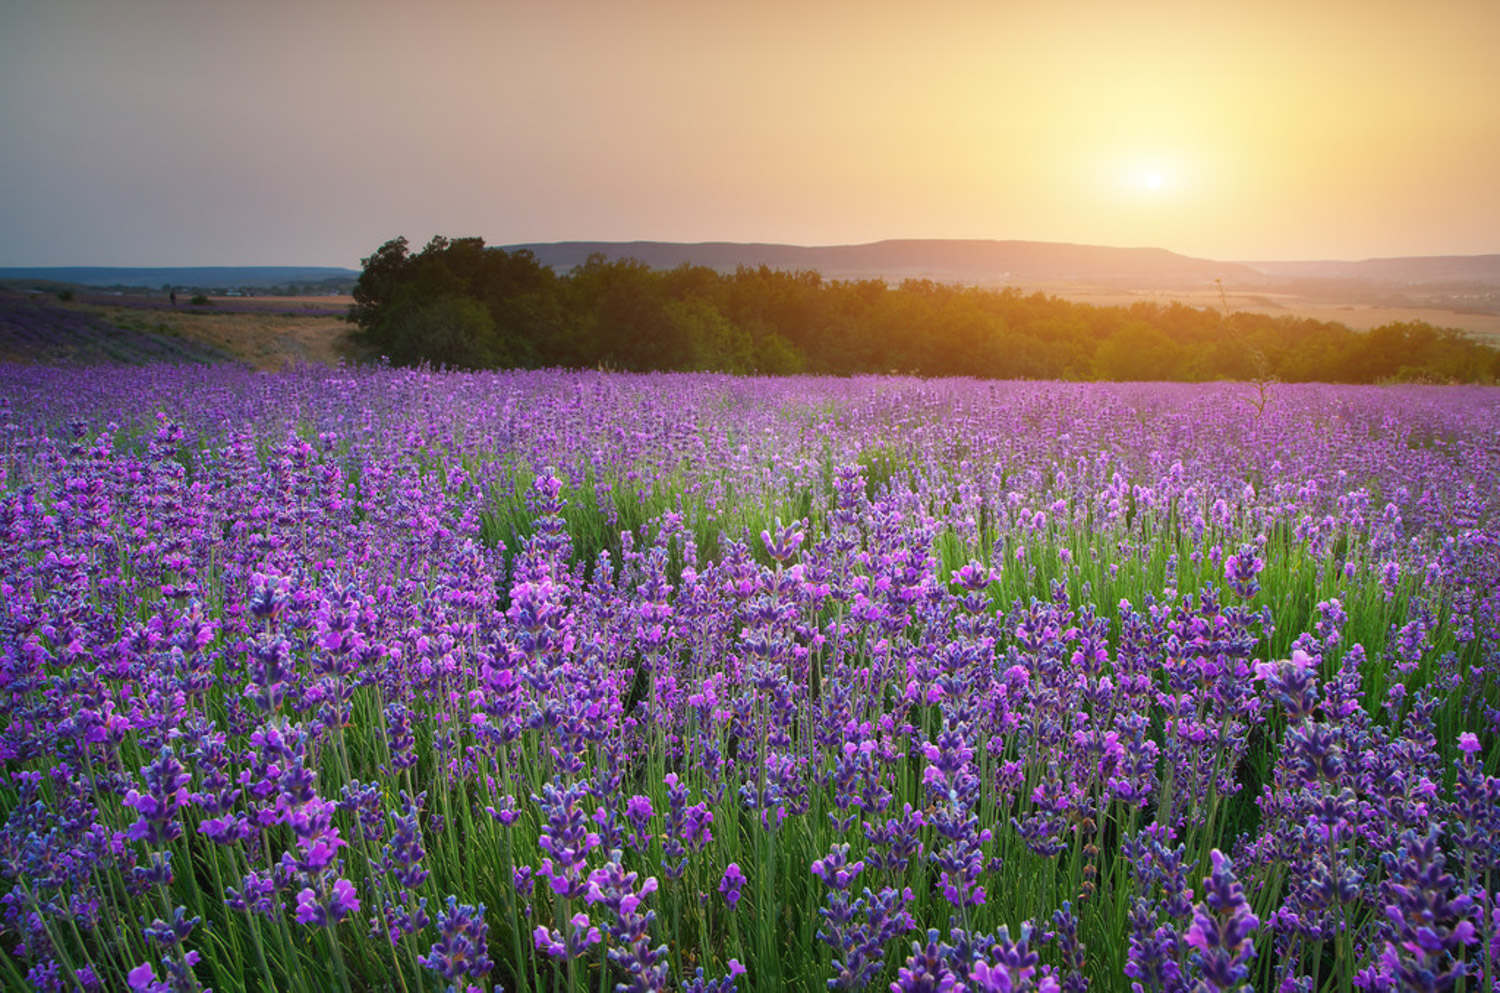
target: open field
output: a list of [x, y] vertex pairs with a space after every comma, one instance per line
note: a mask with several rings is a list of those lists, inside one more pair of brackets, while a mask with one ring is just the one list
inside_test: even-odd
[[344, 316], [353, 298], [338, 295], [316, 296], [208, 296], [208, 304], [196, 305], [190, 301], [197, 295], [186, 291], [178, 294], [178, 302], [174, 307], [166, 294], [142, 294], [85, 292], [78, 295], [79, 302], [112, 308], [207, 313], [273, 313], [291, 316]]
[[51, 294], [22, 294], [0, 291], [0, 360], [56, 362], [117, 362], [174, 361], [207, 362], [238, 361], [259, 369], [278, 369], [288, 364], [306, 362], [332, 366], [347, 354], [347, 337], [351, 326], [341, 318], [344, 308], [322, 300], [313, 305], [324, 309], [314, 313], [284, 312], [269, 308], [251, 308], [170, 306], [164, 299], [125, 298], [129, 302], [60, 302]]
[[0, 291], [0, 361], [21, 361], [63, 363], [109, 363], [182, 362], [211, 363], [232, 360], [233, 354], [160, 323], [148, 324], [132, 314], [129, 327], [124, 327], [92, 308], [60, 304], [48, 295], [25, 295]]
[[440, 374], [407, 369], [76, 368], [0, 365], [0, 745], [8, 775], [0, 784], [0, 985], [7, 989], [392, 991], [825, 990], [1164, 993], [1223, 988], [1328, 993], [1414, 988], [1422, 974], [1493, 989], [1500, 930], [1500, 389], [1042, 383], [559, 373]]
[[165, 329], [174, 335], [218, 349], [256, 368], [277, 370], [287, 363], [306, 362], [333, 365], [344, 355], [343, 341], [352, 327], [340, 317], [325, 314], [301, 315], [270, 311], [197, 308], [139, 308], [89, 304], [82, 305], [105, 320], [126, 329]]
[[[1075, 302], [1101, 306], [1126, 306], [1143, 301], [1161, 304], [1180, 303], [1188, 306], [1218, 310], [1227, 302], [1228, 310], [1340, 323], [1360, 331], [1396, 322], [1425, 322], [1439, 327], [1455, 328], [1492, 343], [1500, 342], [1500, 314], [1464, 312], [1435, 307], [1415, 306], [1391, 306], [1316, 300], [1292, 293], [1227, 291], [1222, 298], [1216, 289], [1186, 290], [1135, 290], [1061, 282], [1022, 286], [1023, 292], [1041, 292]], [[217, 307], [288, 310], [316, 308], [342, 315], [353, 302], [349, 296], [288, 297], [213, 298]]]
[[1461, 312], [1443, 308], [1414, 306], [1402, 307], [1314, 300], [1293, 293], [1228, 291], [1222, 300], [1216, 289], [1186, 290], [1133, 290], [1112, 286], [1100, 286], [1071, 283], [1046, 283], [1019, 287], [1026, 292], [1041, 292], [1075, 302], [1101, 306], [1126, 306], [1141, 302], [1164, 304], [1179, 303], [1193, 307], [1219, 310], [1226, 301], [1229, 310], [1339, 323], [1360, 331], [1395, 322], [1423, 322], [1445, 328], [1456, 328], [1492, 344], [1500, 341], [1500, 314]]
[[354, 303], [353, 296], [342, 294], [282, 296], [257, 295], [249, 297], [210, 297], [218, 305], [222, 305], [246, 302], [261, 305], [283, 307], [292, 310], [311, 308], [332, 309], [343, 312]]

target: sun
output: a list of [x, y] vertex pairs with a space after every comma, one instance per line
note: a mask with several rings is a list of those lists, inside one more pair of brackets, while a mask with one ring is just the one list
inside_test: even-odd
[[1176, 187], [1178, 178], [1175, 170], [1170, 163], [1160, 159], [1132, 162], [1121, 170], [1120, 179], [1123, 190], [1136, 196], [1156, 199], [1170, 195]]

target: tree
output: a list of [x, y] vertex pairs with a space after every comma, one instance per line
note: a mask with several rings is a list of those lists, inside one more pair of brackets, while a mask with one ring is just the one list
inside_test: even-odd
[[893, 371], [930, 375], [1147, 380], [1231, 378], [1259, 383], [1263, 401], [1272, 380], [1376, 381], [1393, 377], [1469, 381], [1492, 379], [1500, 372], [1500, 352], [1456, 333], [1413, 322], [1357, 333], [1340, 324], [1228, 311], [1227, 295], [1221, 294], [1221, 310], [1142, 302], [1126, 307], [1091, 307], [1041, 293], [957, 287], [928, 280], [908, 280], [893, 289], [882, 280], [826, 281], [815, 271], [787, 272], [760, 265], [725, 275], [703, 265], [658, 271], [639, 261], [594, 255], [567, 275], [558, 275], [528, 252], [487, 247], [479, 237], [435, 237], [413, 254], [404, 238], [392, 239], [363, 261], [348, 319], [359, 326], [355, 340], [403, 365], [430, 361], [458, 367], [555, 365], [639, 370], [692, 369], [850, 374]]
[[426, 361], [464, 367], [533, 365], [541, 361], [557, 361], [569, 351], [555, 275], [528, 253], [485, 247], [482, 238], [448, 238], [440, 236], [432, 238], [419, 253], [410, 254], [404, 237], [390, 240], [364, 261], [348, 319], [359, 325], [356, 341], [402, 365]]
[[775, 332], [768, 332], [755, 342], [755, 371], [771, 375], [788, 375], [802, 372], [805, 367], [805, 359], [790, 342]]
[[493, 318], [482, 304], [470, 298], [458, 296], [445, 296], [433, 301], [414, 305], [399, 312], [392, 320], [394, 350], [388, 355], [395, 364], [404, 365], [426, 362], [462, 369], [491, 368], [499, 364], [501, 344]]
[[1102, 343], [1095, 356], [1094, 365], [1096, 374], [1101, 378], [1119, 381], [1163, 380], [1177, 378], [1181, 349], [1161, 331], [1139, 319], [1126, 324]]
[[690, 358], [683, 328], [673, 322], [666, 312], [658, 274], [637, 260], [608, 260], [596, 253], [570, 275], [571, 303], [578, 308], [583, 331], [592, 346], [594, 361], [614, 368], [639, 371], [685, 367]]
[[362, 271], [352, 291], [353, 302], [346, 319], [360, 326], [361, 334], [370, 335], [380, 323], [384, 310], [391, 302], [408, 266], [407, 239], [403, 236], [386, 242], [370, 256], [362, 259]]
[[664, 305], [665, 314], [673, 329], [673, 337], [685, 347], [684, 360], [674, 363], [673, 367], [684, 370], [700, 370], [745, 373], [754, 371], [756, 363], [754, 344], [747, 333], [727, 320], [709, 300], [695, 297], [685, 300], [671, 300]]

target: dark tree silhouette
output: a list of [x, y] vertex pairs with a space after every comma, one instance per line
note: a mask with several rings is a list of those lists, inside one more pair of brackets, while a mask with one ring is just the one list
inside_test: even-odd
[[1276, 381], [1494, 381], [1500, 374], [1500, 352], [1454, 331], [1419, 323], [1391, 324], [1362, 334], [1340, 324], [1172, 304], [1138, 303], [1125, 307], [1097, 307], [1013, 289], [988, 290], [910, 279], [893, 288], [880, 280], [829, 281], [817, 273], [742, 267], [729, 274], [690, 264], [666, 271], [596, 255], [566, 275], [557, 275], [528, 252], [486, 247], [481, 238], [435, 238], [413, 255], [405, 238], [393, 238], [365, 259], [348, 316], [362, 346], [399, 364], [435, 363], [460, 367], [534, 366], [604, 367], [631, 370], [715, 370], [740, 373], [833, 373], [895, 372], [929, 376], [966, 375], [1001, 378], [1240, 380], [1266, 384]]

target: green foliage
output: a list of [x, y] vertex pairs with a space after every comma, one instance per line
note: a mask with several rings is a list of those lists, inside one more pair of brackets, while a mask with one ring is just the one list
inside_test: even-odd
[[1115, 332], [1099, 346], [1094, 358], [1095, 370], [1101, 379], [1120, 381], [1181, 379], [1182, 349], [1161, 330], [1143, 322], [1133, 321]]
[[555, 276], [528, 253], [486, 249], [481, 238], [448, 239], [436, 237], [416, 255], [409, 254], [405, 238], [392, 239], [363, 261], [363, 271], [352, 293], [355, 301], [347, 318], [360, 326], [356, 337], [359, 343], [399, 364], [438, 363], [468, 368], [535, 365], [538, 350], [555, 350], [562, 324]]
[[499, 364], [501, 351], [495, 323], [489, 311], [475, 299], [459, 296], [444, 296], [430, 303], [412, 305], [402, 309], [396, 319], [399, 323], [391, 359], [402, 364], [424, 361], [455, 368], [471, 369], [484, 368]]
[[435, 238], [413, 255], [403, 237], [387, 242], [364, 261], [348, 319], [360, 327], [354, 338], [366, 349], [405, 366], [424, 362], [464, 367], [603, 367], [612, 369], [837, 374], [879, 372], [1014, 379], [1206, 380], [1372, 382], [1488, 382], [1500, 377], [1500, 352], [1453, 331], [1419, 323], [1393, 323], [1364, 334], [1335, 323], [1149, 302], [1102, 308], [1013, 289], [988, 290], [910, 279], [894, 288], [879, 280], [835, 281], [816, 273], [742, 267], [730, 275], [690, 264], [662, 272], [637, 261], [593, 256], [566, 276], [558, 276], [528, 252], [486, 247], [481, 238]]
[[672, 338], [682, 343], [689, 357], [687, 368], [697, 370], [718, 370], [736, 373], [746, 373], [756, 370], [756, 360], [754, 343], [747, 332], [724, 317], [711, 301], [698, 297], [682, 300], [671, 300], [663, 307], [673, 330]]
[[189, 301], [190, 305], [197, 306], [209, 306], [213, 305], [213, 301], [203, 293], [197, 293]]

